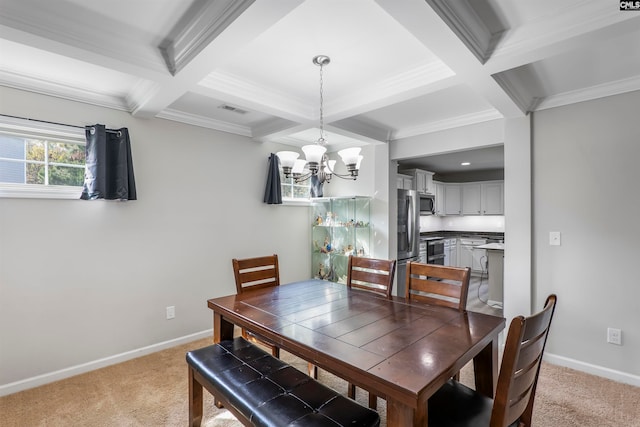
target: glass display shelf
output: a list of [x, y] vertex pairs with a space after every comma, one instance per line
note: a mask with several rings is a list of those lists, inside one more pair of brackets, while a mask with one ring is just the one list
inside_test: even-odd
[[349, 255], [370, 257], [371, 230], [370, 217], [370, 205], [371, 199], [367, 197], [341, 197], [339, 198], [324, 198], [314, 199], [312, 206], [312, 277], [330, 280], [336, 282], [346, 283], [348, 260]]

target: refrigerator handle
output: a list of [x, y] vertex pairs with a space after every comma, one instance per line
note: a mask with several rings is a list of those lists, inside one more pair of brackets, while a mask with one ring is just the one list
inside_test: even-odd
[[414, 211], [415, 208], [414, 203], [414, 197], [408, 197], [409, 204], [407, 204], [408, 208], [407, 216], [408, 220], [408, 230], [407, 237], [408, 247], [413, 254], [415, 246], [414, 231], [415, 226], [413, 218], [415, 218]]

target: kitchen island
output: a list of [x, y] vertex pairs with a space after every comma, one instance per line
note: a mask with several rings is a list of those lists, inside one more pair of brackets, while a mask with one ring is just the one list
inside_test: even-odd
[[503, 302], [503, 274], [504, 252], [504, 243], [487, 243], [487, 244], [476, 246], [477, 249], [485, 249], [487, 252], [488, 274], [488, 283], [489, 287], [488, 296], [488, 304], [492, 306], [502, 306]]

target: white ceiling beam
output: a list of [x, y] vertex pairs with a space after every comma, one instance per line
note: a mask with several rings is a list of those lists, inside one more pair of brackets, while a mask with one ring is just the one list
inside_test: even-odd
[[393, 0], [375, 0], [381, 7], [410, 32], [449, 67], [455, 72], [458, 77], [489, 102], [505, 117], [520, 117], [526, 113], [510, 97], [493, 78], [487, 69], [474, 54], [427, 2], [423, 0], [407, 0], [400, 2]]
[[588, 4], [588, 7], [572, 8], [565, 13], [555, 16], [551, 19], [547, 19], [531, 22], [504, 33], [485, 65], [488, 73], [495, 74], [535, 62], [570, 51], [593, 45], [614, 37], [619, 37], [636, 31], [640, 26], [640, 14], [621, 13], [606, 2], [596, 1]]
[[[212, 33], [216, 36], [211, 40], [206, 37], [201, 40], [202, 44], [196, 47], [192, 46], [180, 57], [185, 60], [180, 60], [179, 69], [171, 80], [171, 84], [164, 85], [149, 92], [138, 103], [138, 107], [132, 114], [142, 117], [153, 117], [170, 105], [184, 94], [196, 87], [198, 83], [232, 56], [302, 3], [302, 0], [281, 0], [277, 2], [254, 2], [240, 15], [231, 22], [227, 20], [222, 23], [227, 26], [223, 29], [218, 28]], [[187, 45], [187, 41], [182, 41], [180, 45]], [[191, 53], [197, 51], [197, 55]]]

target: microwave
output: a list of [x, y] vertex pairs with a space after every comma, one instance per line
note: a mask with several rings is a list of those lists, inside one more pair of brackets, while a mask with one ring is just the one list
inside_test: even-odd
[[435, 215], [435, 195], [421, 194], [419, 197], [420, 215]]

